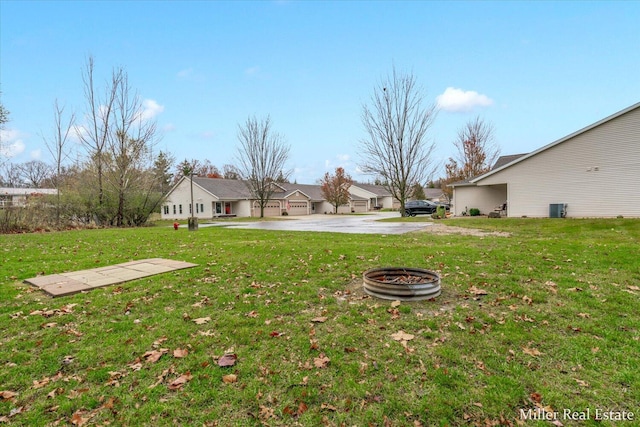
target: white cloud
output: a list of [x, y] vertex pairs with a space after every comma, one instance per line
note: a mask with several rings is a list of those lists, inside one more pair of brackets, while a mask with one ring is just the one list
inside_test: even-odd
[[177, 73], [177, 76], [182, 79], [187, 79], [193, 76], [194, 70], [193, 72], [193, 68], [188, 68], [182, 70]]
[[40, 160], [42, 157], [42, 150], [40, 149], [35, 149], [30, 152], [30, 158], [33, 160]]
[[340, 154], [336, 156], [336, 159], [341, 162], [349, 162], [350, 160], [350, 155], [346, 154]]
[[162, 127], [162, 130], [165, 132], [172, 132], [176, 130], [176, 126], [172, 123], [168, 123]]
[[141, 120], [148, 120], [153, 118], [163, 112], [165, 107], [162, 105], [158, 104], [155, 100], [151, 99], [145, 99], [142, 103], [143, 109], [141, 113]]
[[493, 100], [485, 95], [479, 93], [475, 91], [465, 91], [461, 89], [450, 87], [448, 87], [444, 92], [436, 98], [438, 109], [453, 112], [467, 112], [472, 110], [477, 107], [487, 107], [493, 105]]
[[17, 130], [13, 129], [4, 129], [0, 131], [0, 141], [2, 141], [0, 148], [0, 156], [5, 157], [11, 158], [15, 157], [24, 152], [26, 147], [24, 142], [23, 142], [21, 133]]

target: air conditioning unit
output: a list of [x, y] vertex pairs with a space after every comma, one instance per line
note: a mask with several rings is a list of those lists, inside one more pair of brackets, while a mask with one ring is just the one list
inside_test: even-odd
[[550, 204], [549, 207], [549, 217], [552, 218], [562, 218], [566, 217], [567, 208], [567, 204], [562, 203], [560, 204]]

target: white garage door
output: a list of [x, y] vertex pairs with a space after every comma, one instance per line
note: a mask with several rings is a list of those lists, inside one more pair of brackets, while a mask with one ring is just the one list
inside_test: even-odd
[[[281, 216], [281, 208], [279, 202], [268, 202], [264, 209], [264, 216]], [[260, 217], [260, 207], [258, 202], [254, 202], [254, 208], [253, 217]]]
[[306, 201], [289, 201], [288, 204], [288, 214], [291, 215], [307, 215], [309, 211], [308, 208], [308, 202]]
[[353, 201], [352, 204], [352, 206], [354, 210], [354, 212], [358, 213], [362, 213], [367, 211], [367, 201]]

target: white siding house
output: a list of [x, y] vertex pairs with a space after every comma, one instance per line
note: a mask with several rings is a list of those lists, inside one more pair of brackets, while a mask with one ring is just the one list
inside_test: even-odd
[[8, 188], [2, 187], [0, 190], [0, 209], [8, 207], [21, 207], [25, 206], [30, 198], [46, 195], [58, 195], [58, 189], [48, 189], [26, 188]]
[[493, 210], [496, 206], [506, 202], [508, 217], [549, 217], [551, 204], [567, 204], [566, 217], [614, 217], [620, 215], [627, 217], [640, 217], [640, 102], [563, 138], [470, 180], [466, 183], [454, 184], [454, 213], [459, 216], [466, 208], [478, 208], [485, 214]]
[[[197, 177], [193, 177], [194, 216], [203, 219], [229, 216], [246, 217], [260, 217], [260, 203], [252, 198], [251, 193], [245, 181]], [[273, 183], [274, 192], [264, 208], [264, 216], [280, 216], [284, 214], [294, 216], [316, 214], [333, 213], [335, 209], [333, 205], [324, 199], [320, 185], [313, 185], [282, 183]], [[339, 207], [338, 213], [364, 212], [372, 210], [378, 203], [382, 206], [392, 208], [391, 196], [382, 187], [369, 185], [364, 189], [352, 185], [349, 190], [351, 194], [349, 203]], [[191, 181], [184, 176], [169, 192], [161, 209], [161, 218], [166, 219], [188, 219], [191, 215]]]

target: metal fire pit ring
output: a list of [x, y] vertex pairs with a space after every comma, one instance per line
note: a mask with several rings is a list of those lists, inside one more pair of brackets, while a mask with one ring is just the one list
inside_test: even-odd
[[420, 268], [400, 267], [386, 267], [370, 269], [363, 273], [364, 290], [367, 294], [381, 299], [407, 301], [417, 301], [435, 298], [440, 295], [441, 291], [440, 284], [440, 275], [436, 272]]

